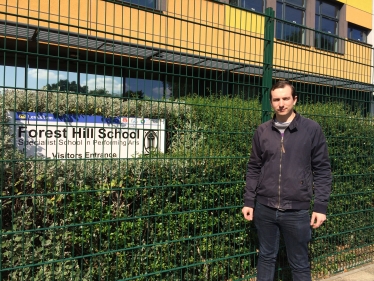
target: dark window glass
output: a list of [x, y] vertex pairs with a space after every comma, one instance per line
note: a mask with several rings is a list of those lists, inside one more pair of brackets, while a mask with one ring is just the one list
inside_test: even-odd
[[318, 15], [316, 15], [315, 20], [315, 25], [316, 29], [319, 29], [317, 27], [321, 26], [320, 25], [320, 16]]
[[254, 10], [258, 12], [263, 12], [263, 5], [262, 0], [242, 0], [242, 7], [249, 10]]
[[276, 9], [276, 17], [282, 19], [283, 17], [283, 12], [282, 10], [283, 4], [279, 2], [277, 2]]
[[150, 8], [156, 8], [156, 0], [121, 0], [124, 2], [130, 3], [130, 4], [142, 6]]
[[172, 96], [172, 90], [173, 86], [167, 82], [166, 76], [162, 74], [150, 72], [136, 71], [130, 71], [127, 73], [125, 73], [124, 84], [124, 98], [149, 99], [157, 100], [166, 99], [170, 99]]
[[357, 26], [351, 25], [349, 23], [348, 28], [348, 38], [354, 40], [356, 40], [362, 42], [367, 42], [367, 31], [363, 28]]
[[318, 47], [325, 50], [332, 51], [336, 51], [336, 47], [337, 39], [336, 37], [330, 36], [323, 34], [319, 34], [318, 38], [319, 40], [319, 45]]
[[168, 99], [171, 95], [170, 90], [166, 87], [164, 82], [160, 80], [156, 79], [152, 79], [130, 78], [125, 78], [125, 97], [143, 99], [145, 98], [150, 99]]
[[288, 21], [302, 25], [303, 24], [304, 16], [304, 11], [290, 6], [286, 5], [285, 10], [285, 19]]
[[292, 23], [283, 22], [278, 20], [276, 27], [276, 37], [279, 39], [290, 41], [294, 43], [302, 44], [304, 41], [304, 34], [305, 30], [299, 26], [294, 25], [304, 25], [305, 18], [305, 14], [304, 1], [296, 0], [278, 0], [277, 3], [276, 17]]
[[320, 29], [321, 31], [326, 32], [330, 34], [334, 34], [337, 35], [337, 22], [333, 20], [326, 18], [322, 17]]
[[364, 32], [356, 29], [352, 29], [351, 34], [351, 39], [354, 39], [362, 42], [366, 42], [366, 37]]
[[335, 18], [337, 18], [337, 10], [336, 6], [330, 4], [325, 2], [321, 2], [320, 11], [321, 14], [324, 15]]
[[338, 37], [337, 39], [338, 31], [338, 22], [339, 24], [338, 15], [338, 7], [326, 2], [322, 1], [316, 1], [316, 12], [315, 29], [318, 31], [322, 31], [323, 33], [316, 32], [315, 39], [315, 47], [330, 51], [338, 51], [337, 49], [338, 43], [337, 45]]
[[[279, 21], [279, 22], [276, 23], [276, 38], [281, 39], [282, 39], [282, 35], [284, 23]], [[282, 19], [283, 17], [282, 8], [283, 4], [278, 2], [277, 1], [276, 12], [276, 17]]]
[[243, 8], [248, 10], [252, 10], [258, 12], [263, 12], [264, 10], [263, 0], [230, 0], [230, 4]]

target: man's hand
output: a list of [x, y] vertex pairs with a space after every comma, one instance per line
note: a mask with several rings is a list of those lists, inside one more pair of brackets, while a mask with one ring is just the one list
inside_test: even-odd
[[310, 225], [315, 229], [321, 226], [326, 219], [326, 215], [325, 214], [313, 212], [312, 215]]
[[249, 221], [252, 221], [253, 219], [253, 208], [249, 207], [243, 207], [242, 212], [244, 216], [245, 219]]

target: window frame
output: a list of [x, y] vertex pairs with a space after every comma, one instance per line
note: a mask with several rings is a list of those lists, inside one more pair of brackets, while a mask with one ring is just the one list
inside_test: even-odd
[[[347, 37], [348, 39], [353, 41], [356, 42], [367, 44], [368, 31], [369, 30], [365, 28], [355, 24], [349, 23], [348, 22], [347, 33]], [[352, 38], [352, 29], [355, 29], [357, 31], [363, 32], [364, 36], [363, 41], [362, 41], [358, 39]]]
[[[278, 26], [275, 31], [276, 32], [275, 37], [276, 39], [281, 40], [287, 41], [296, 44], [300, 44], [305, 45], [306, 43], [306, 28], [302, 28], [301, 26], [307, 27], [306, 26], [306, 17], [307, 13], [306, 8], [306, 1], [308, 0], [303, 0], [303, 4], [302, 6], [292, 3], [288, 2], [288, 0], [276, 0], [276, 14], [276, 18], [280, 19], [282, 21], [277, 21], [277, 26], [280, 25], [281, 27], [281, 33], [279, 37], [278, 36]], [[300, 24], [293, 21], [291, 22], [290, 20], [286, 19], [286, 8], [289, 7], [299, 10], [302, 12], [302, 23]], [[285, 31], [285, 25], [286, 25], [291, 26], [295, 29], [300, 29], [301, 33], [302, 33], [300, 41], [296, 40], [292, 40], [288, 38], [286, 38]], [[278, 4], [281, 5], [281, 11], [278, 10]], [[280, 11], [282, 17], [278, 17], [277, 15]], [[291, 24], [288, 25], [287, 21]]]
[[[250, 9], [246, 8], [242, 6], [242, 1], [244, 0], [228, 0], [228, 3], [233, 6], [241, 8], [252, 12], [263, 13], [265, 12], [265, 7], [266, 5], [265, 0], [259, 0], [262, 1], [262, 11], [258, 11], [252, 8]], [[232, 2], [236, 1], [240, 3], [241, 4], [236, 4]]]
[[[337, 4], [329, 1], [321, 0], [316, 0], [315, 19], [316, 17], [315, 24], [315, 47], [319, 49], [332, 52], [340, 52], [339, 47], [339, 31], [341, 17], [340, 16], [341, 9]], [[322, 19], [326, 19], [334, 22], [336, 27], [335, 29], [335, 33], [333, 34], [323, 31], [322, 30]], [[334, 18], [329, 15], [325, 14], [321, 11], [321, 7], [324, 3], [331, 5], [335, 7], [336, 15]], [[330, 48], [322, 46], [322, 38], [331, 38], [334, 40], [333, 47], [334, 48]], [[319, 2], [318, 8], [317, 10], [317, 5]], [[318, 16], [318, 21], [316, 20]]]

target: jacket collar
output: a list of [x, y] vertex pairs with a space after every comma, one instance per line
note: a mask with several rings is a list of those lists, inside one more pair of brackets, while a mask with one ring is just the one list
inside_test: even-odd
[[[290, 131], [292, 131], [296, 129], [300, 119], [300, 114], [295, 111], [297, 110], [294, 110], [295, 115], [296, 114], [294, 118], [291, 122], [289, 126], [288, 127]], [[276, 116], [274, 113], [272, 121], [272, 126], [275, 127], [275, 120]]]

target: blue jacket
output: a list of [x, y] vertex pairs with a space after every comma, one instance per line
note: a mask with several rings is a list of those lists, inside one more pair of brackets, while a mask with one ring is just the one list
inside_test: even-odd
[[314, 192], [314, 204], [313, 211], [316, 212], [326, 214], [328, 202], [330, 197], [332, 180], [331, 169], [325, 137], [318, 123], [312, 120], [303, 117], [295, 111], [296, 115], [284, 133], [283, 139], [281, 133], [274, 127], [274, 118], [260, 125], [255, 132], [252, 142], [252, 150], [246, 175], [246, 184], [244, 198], [244, 206], [249, 207], [254, 207], [255, 203], [255, 199], [260, 203], [270, 207], [283, 210], [290, 209], [309, 209], [311, 200]]

